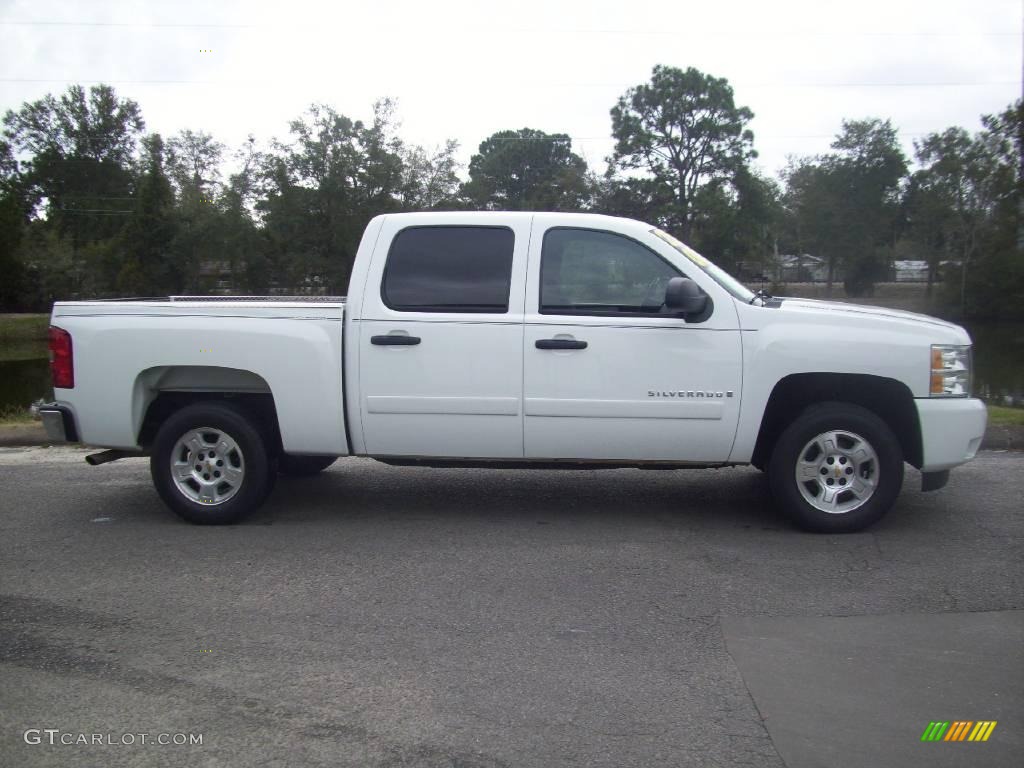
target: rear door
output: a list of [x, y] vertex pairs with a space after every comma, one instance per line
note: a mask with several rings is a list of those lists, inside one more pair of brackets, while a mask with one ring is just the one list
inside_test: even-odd
[[383, 224], [364, 291], [359, 333], [360, 404], [365, 448], [369, 455], [489, 458], [521, 458], [523, 454], [522, 427], [522, 348], [524, 291], [530, 216], [473, 214], [389, 216]]

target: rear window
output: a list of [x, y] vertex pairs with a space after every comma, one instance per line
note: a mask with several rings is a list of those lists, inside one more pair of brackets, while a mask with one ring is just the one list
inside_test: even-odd
[[508, 312], [514, 241], [514, 234], [510, 229], [502, 227], [429, 226], [404, 228], [395, 236], [389, 252], [382, 283], [382, 298], [385, 305], [397, 311], [436, 312], [503, 313]]

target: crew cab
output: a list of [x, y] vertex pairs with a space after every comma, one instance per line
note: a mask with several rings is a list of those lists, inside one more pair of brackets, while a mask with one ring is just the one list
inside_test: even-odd
[[111, 449], [87, 458], [95, 464], [130, 455], [148, 455], [155, 489], [170, 508], [193, 523], [234, 523], [258, 507], [270, 493], [276, 473], [312, 475], [344, 456], [367, 456], [390, 464], [519, 468], [687, 468], [751, 464], [767, 472], [775, 502], [803, 528], [830, 532], [859, 531], [890, 510], [902, 489], [905, 461], [922, 472], [922, 490], [940, 489], [952, 468], [973, 458], [985, 433], [984, 403], [970, 397], [971, 341], [964, 329], [942, 320], [901, 311], [756, 294], [673, 236], [640, 221], [586, 214], [491, 212], [380, 215], [368, 224], [353, 262], [348, 297], [171, 297], [159, 300], [57, 302], [53, 309], [50, 336], [55, 402], [41, 409], [50, 437]]

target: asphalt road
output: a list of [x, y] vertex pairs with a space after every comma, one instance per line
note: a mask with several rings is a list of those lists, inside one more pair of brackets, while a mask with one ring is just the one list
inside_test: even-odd
[[[763, 476], [753, 470], [553, 472], [391, 468], [366, 460], [344, 460], [313, 481], [282, 481], [260, 515], [240, 527], [200, 528], [181, 523], [160, 506], [142, 459], [89, 468], [72, 449], [4, 449], [0, 451], [0, 766], [587, 766], [1019, 766], [1024, 763], [1024, 454], [984, 453], [935, 494], [919, 494], [913, 470], [895, 511], [869, 533], [823, 537], [794, 531], [769, 508]], [[931, 720], [998, 721], [986, 743], [921, 743], [921, 734]], [[201, 734], [202, 745], [141, 744], [139, 735]], [[111, 744], [60, 744], [94, 735]]]

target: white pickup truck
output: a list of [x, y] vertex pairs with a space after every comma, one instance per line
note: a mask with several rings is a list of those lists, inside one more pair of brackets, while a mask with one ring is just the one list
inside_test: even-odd
[[646, 223], [597, 215], [497, 212], [386, 214], [370, 221], [354, 259], [348, 298], [186, 297], [152, 300], [58, 302], [53, 309], [50, 337], [55, 402], [41, 410], [50, 438], [111, 448], [88, 458], [93, 465], [130, 455], [148, 455], [155, 489], [170, 508], [195, 524], [236, 522], [265, 501], [277, 472], [311, 476], [341, 456], [366, 455], [386, 463], [436, 466], [685, 468], [752, 464], [768, 473], [775, 502], [804, 528], [829, 532], [856, 531], [881, 518], [902, 490], [905, 461], [922, 471], [922, 490], [941, 488], [952, 468], [973, 458], [985, 433], [984, 403], [970, 397], [971, 339], [961, 327], [934, 318], [885, 309], [755, 294], [685, 244]]

